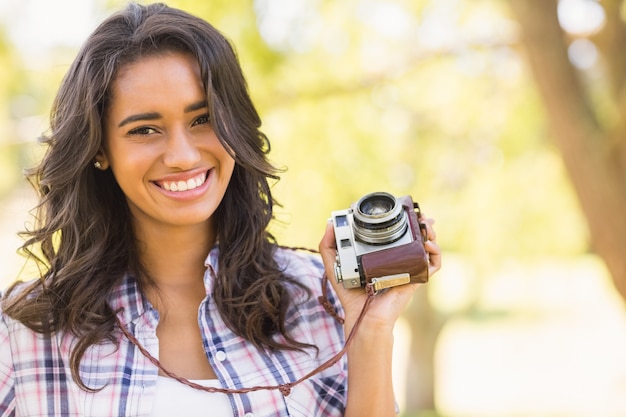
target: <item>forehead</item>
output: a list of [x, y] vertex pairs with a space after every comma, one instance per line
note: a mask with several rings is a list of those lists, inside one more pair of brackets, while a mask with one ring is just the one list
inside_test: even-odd
[[125, 105], [165, 104], [169, 102], [173, 104], [178, 100], [194, 101], [205, 97], [204, 83], [201, 78], [199, 66], [196, 59], [190, 54], [178, 52], [165, 52], [157, 54], [152, 54], [123, 65], [118, 71], [116, 76], [111, 85], [110, 94], [109, 108], [115, 107], [123, 103]]
[[159, 82], [178, 79], [182, 81], [190, 81], [191, 78], [195, 79], [195, 83], [202, 87], [201, 72], [197, 60], [194, 56], [188, 53], [167, 51], [143, 56], [128, 63], [123, 64], [118, 70], [111, 84], [111, 90], [113, 91], [122, 89], [131, 83], [134, 86], [152, 85]]

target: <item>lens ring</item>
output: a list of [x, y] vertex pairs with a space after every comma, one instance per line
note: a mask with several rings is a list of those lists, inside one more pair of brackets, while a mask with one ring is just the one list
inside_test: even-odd
[[356, 204], [355, 217], [362, 221], [370, 224], [384, 222], [388, 221], [390, 216], [396, 217], [402, 210], [401, 206], [397, 204], [395, 197], [390, 194], [382, 192], [375, 192], [363, 196]]
[[381, 217], [386, 216], [391, 212], [396, 204], [395, 199], [388, 198], [388, 196], [384, 195], [375, 195], [373, 196], [369, 196], [361, 200], [357, 206], [360, 213], [369, 218], [377, 218]]
[[353, 206], [354, 222], [354, 230], [355, 238], [364, 243], [376, 245], [383, 245], [392, 243], [398, 240], [405, 234], [408, 227], [407, 216], [401, 204], [390, 194], [382, 192], [376, 192], [364, 196]]

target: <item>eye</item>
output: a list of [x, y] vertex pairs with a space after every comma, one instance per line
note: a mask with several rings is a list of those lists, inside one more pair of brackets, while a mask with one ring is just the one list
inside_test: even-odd
[[193, 121], [192, 126], [201, 125], [210, 123], [210, 119], [208, 114], [205, 114], [200, 116]]
[[153, 128], [149, 127], [139, 127], [129, 131], [128, 134], [131, 135], [145, 136], [156, 133], [158, 132]]

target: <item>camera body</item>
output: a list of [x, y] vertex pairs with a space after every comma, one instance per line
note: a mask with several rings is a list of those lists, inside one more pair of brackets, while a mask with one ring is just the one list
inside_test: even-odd
[[337, 248], [337, 255], [335, 265], [335, 273], [337, 281], [343, 284], [344, 288], [361, 288], [372, 282], [375, 291], [410, 283], [428, 283], [428, 255], [424, 247], [426, 236], [426, 226], [420, 220], [421, 214], [418, 203], [414, 202], [410, 196], [396, 198], [391, 194], [383, 192], [374, 192], [364, 196], [346, 210], [338, 210], [331, 213]]

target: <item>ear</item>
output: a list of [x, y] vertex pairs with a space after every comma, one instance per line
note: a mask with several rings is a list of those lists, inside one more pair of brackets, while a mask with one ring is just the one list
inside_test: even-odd
[[104, 170], [108, 169], [110, 165], [106, 153], [101, 150], [99, 150], [94, 159], [94, 166], [98, 169], [105, 171]]

